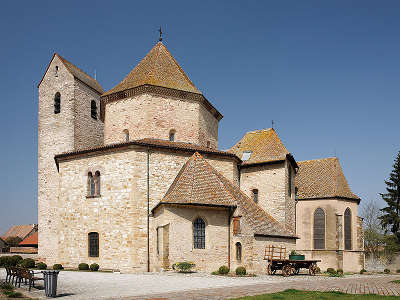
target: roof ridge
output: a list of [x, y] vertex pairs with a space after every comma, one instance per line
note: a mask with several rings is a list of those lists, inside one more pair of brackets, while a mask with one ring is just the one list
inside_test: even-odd
[[333, 159], [340, 160], [336, 157], [328, 157], [324, 158], [312, 159], [308, 160], [298, 161], [298, 163], [309, 162], [316, 161], [325, 160], [329, 160]]
[[[55, 55], [57, 55], [63, 62], [63, 63], [65, 62], [72, 65], [76, 68], [83, 73], [88, 76], [101, 86], [99, 82], [94, 78], [90, 75], [74, 64], [56, 52], [55, 51]], [[69, 66], [68, 66], [64, 64], [70, 72], [72, 72]]]

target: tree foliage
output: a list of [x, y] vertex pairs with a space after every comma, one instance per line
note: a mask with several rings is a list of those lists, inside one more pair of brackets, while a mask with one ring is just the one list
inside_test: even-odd
[[386, 207], [381, 209], [382, 214], [379, 218], [380, 222], [382, 226], [386, 232], [390, 231], [394, 234], [396, 238], [398, 243], [400, 243], [400, 150], [396, 158], [391, 172], [388, 180], [385, 180], [386, 188], [386, 193], [380, 194], [382, 198], [386, 203]]
[[380, 210], [375, 201], [369, 201], [362, 204], [361, 209], [361, 216], [363, 217], [364, 237], [364, 245], [366, 253], [370, 255], [374, 258], [380, 257], [380, 253], [385, 245], [385, 237], [380, 223], [379, 218], [382, 214]]
[[23, 240], [20, 237], [16, 236], [11, 236], [9, 237], [5, 240], [8, 245], [8, 246], [13, 247], [19, 246], [17, 245]]

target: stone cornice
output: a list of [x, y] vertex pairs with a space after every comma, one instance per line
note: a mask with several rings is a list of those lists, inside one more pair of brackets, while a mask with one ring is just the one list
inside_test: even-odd
[[190, 100], [197, 101], [204, 105], [209, 112], [215, 116], [219, 122], [223, 117], [223, 115], [201, 94], [195, 93], [179, 90], [158, 86], [146, 84], [141, 86], [114, 93], [109, 95], [105, 95], [101, 97], [101, 118], [104, 122], [105, 106], [106, 104], [112, 102], [120, 100], [126, 98], [128, 98], [143, 94], [148, 93], [178, 98], [185, 100]]

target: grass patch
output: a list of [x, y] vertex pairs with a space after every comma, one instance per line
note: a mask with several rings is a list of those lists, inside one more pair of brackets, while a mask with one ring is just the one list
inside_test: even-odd
[[[395, 280], [393, 281], [390, 282], [393, 283], [400, 284], [400, 280]], [[400, 298], [400, 297], [399, 296], [399, 298]]]
[[[347, 294], [340, 292], [333, 291], [331, 292], [306, 291], [302, 291], [293, 289], [289, 289], [284, 291], [276, 293], [236, 298], [236, 300], [299, 300], [315, 300], [313, 299], [330, 300], [344, 299], [351, 300], [399, 300], [400, 298], [399, 296], [391, 296], [369, 295], [359, 295]], [[230, 300], [235, 300], [234, 298]]]

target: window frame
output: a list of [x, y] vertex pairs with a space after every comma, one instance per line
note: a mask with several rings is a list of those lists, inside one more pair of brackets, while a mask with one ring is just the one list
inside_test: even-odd
[[240, 263], [241, 261], [242, 263], [242, 257], [243, 253], [242, 251], [243, 247], [242, 249], [242, 244], [240, 242], [236, 242], [235, 245], [236, 261]]
[[100, 248], [99, 245], [100, 244], [99, 237], [99, 233], [97, 232], [89, 232], [88, 235], [88, 257], [93, 258], [99, 257]]
[[197, 217], [193, 222], [193, 249], [206, 249], [206, 223], [203, 218], [199, 217]]
[[98, 116], [97, 111], [97, 102], [95, 100], [91, 100], [91, 107], [90, 105], [91, 111], [91, 118], [95, 120], [97, 120], [98, 117], [97, 114]]
[[254, 202], [254, 203], [258, 203], [259, 201], [259, 190], [257, 189], [252, 189], [252, 198]]
[[176, 137], [176, 131], [173, 129], [171, 129], [169, 133], [169, 141], [174, 142]]
[[[313, 214], [313, 226], [312, 230], [313, 234], [313, 249], [316, 250], [322, 250], [326, 249], [326, 214], [325, 210], [320, 207], [319, 207], [317, 208], [316, 208]], [[324, 219], [323, 220], [323, 227], [317, 227], [316, 220], [317, 216], [321, 218], [320, 220]], [[317, 236], [316, 231], [320, 229], [320, 233], [319, 233], [321, 237], [315, 237]], [[319, 216], [316, 214], [320, 212], [323, 212]], [[318, 245], [318, 240], [321, 244], [321, 246]]]
[[60, 92], [56, 92], [56, 94], [54, 96], [54, 114], [60, 114], [61, 112], [61, 96]]
[[347, 207], [344, 213], [344, 222], [343, 226], [344, 230], [344, 236], [343, 234], [344, 240], [344, 250], [352, 250], [353, 246], [352, 239], [352, 212], [350, 208], [348, 207]]

